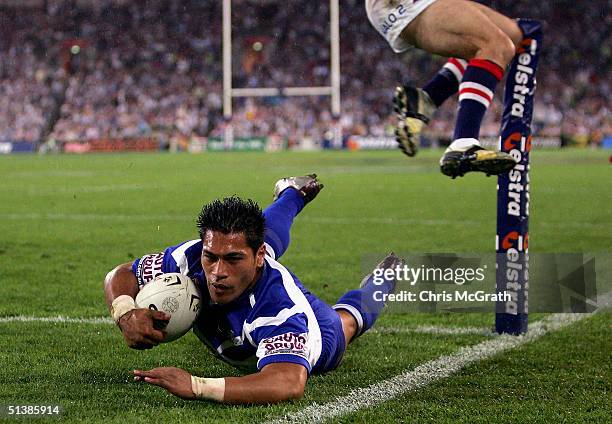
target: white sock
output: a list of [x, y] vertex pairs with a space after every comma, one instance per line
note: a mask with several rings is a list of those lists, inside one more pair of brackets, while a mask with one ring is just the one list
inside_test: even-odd
[[453, 141], [448, 147], [447, 151], [465, 151], [475, 145], [480, 147], [480, 141], [474, 138], [461, 138]]

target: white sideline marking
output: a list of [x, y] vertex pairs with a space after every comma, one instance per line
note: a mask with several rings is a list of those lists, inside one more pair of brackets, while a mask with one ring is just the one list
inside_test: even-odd
[[532, 324], [526, 334], [519, 336], [502, 335], [469, 347], [463, 347], [453, 354], [445, 355], [422, 364], [414, 369], [366, 387], [352, 390], [349, 394], [339, 397], [335, 400], [324, 404], [314, 404], [294, 413], [288, 414], [268, 422], [277, 424], [286, 423], [321, 422], [379, 404], [409, 392], [419, 389], [436, 381], [450, 376], [465, 367], [488, 358], [505, 351], [536, 340], [547, 333], [560, 329], [590, 316], [592, 314], [554, 314]]
[[62, 186], [40, 187], [33, 187], [26, 189], [21, 189], [23, 188], [9, 186], [0, 188], [0, 191], [26, 193], [29, 195], [45, 195], [63, 193], [73, 194], [82, 193], [99, 193], [113, 191], [127, 190], [138, 191], [148, 189], [143, 185], [107, 185], [101, 186], [73, 185], [68, 187]]
[[[567, 314], [562, 313], [549, 316], [530, 325], [528, 333], [520, 336], [501, 335], [472, 346], [464, 347], [452, 354], [443, 356], [420, 365], [414, 369], [367, 387], [352, 390], [349, 394], [339, 397], [334, 401], [319, 405], [315, 403], [297, 412], [288, 414], [268, 422], [269, 424], [315, 422], [320, 422], [378, 404], [423, 387], [438, 380], [448, 377], [465, 367], [511, 349], [536, 340], [547, 333], [555, 331], [587, 318], [593, 314]], [[105, 317], [83, 318], [73, 318], [60, 316], [50, 317], [20, 316], [0, 317], [0, 323], [17, 322], [85, 323], [90, 324], [113, 324], [112, 319]], [[484, 330], [476, 327], [452, 328], [432, 326], [420, 326], [411, 330], [439, 334], [473, 334], [476, 330], [480, 335]], [[612, 306], [612, 293], [598, 296], [597, 302], [599, 306], [596, 312]], [[377, 331], [383, 333], [397, 330], [396, 328], [383, 327]]]
[[448, 335], [471, 335], [494, 336], [499, 335], [491, 330], [492, 329], [481, 327], [453, 327], [426, 325], [416, 327], [374, 327], [367, 333], [378, 334], [412, 333]]
[[76, 318], [60, 316], [48, 317], [24, 316], [8, 316], [6, 317], [0, 317], [0, 323], [23, 322], [36, 322], [59, 323], [95, 324], [115, 324], [112, 319], [105, 317], [81, 318]]
[[74, 213], [70, 214], [56, 213], [1, 213], [0, 218], [4, 219], [19, 220], [27, 219], [36, 220], [70, 220], [83, 221], [100, 220], [123, 221], [176, 221], [183, 222], [194, 217], [175, 215], [158, 215], [136, 214], [131, 215], [123, 214], [109, 214], [87, 213]]
[[[491, 330], [475, 327], [454, 327], [432, 326], [421, 326], [417, 327], [387, 327], [373, 328], [369, 333], [387, 334], [398, 333], [413, 333], [436, 334], [461, 335], [468, 334], [491, 335], [496, 335]], [[47, 317], [25, 316], [8, 316], [4, 317], [0, 317], [0, 323], [23, 322], [69, 323], [80, 324], [114, 324], [112, 319], [105, 317], [94, 317], [90, 318], [55, 316]]]

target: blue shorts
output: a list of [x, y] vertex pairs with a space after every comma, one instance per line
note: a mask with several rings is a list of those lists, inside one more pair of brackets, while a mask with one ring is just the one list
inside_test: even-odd
[[336, 311], [326, 304], [322, 307], [316, 308], [316, 315], [321, 332], [322, 344], [322, 350], [319, 358], [312, 370], [312, 373], [317, 374], [325, 373], [334, 369], [339, 365], [346, 349], [346, 344], [340, 316]]

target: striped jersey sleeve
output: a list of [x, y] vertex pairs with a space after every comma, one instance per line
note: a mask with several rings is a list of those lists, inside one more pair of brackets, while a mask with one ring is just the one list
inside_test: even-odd
[[195, 239], [178, 244], [167, 248], [162, 252], [145, 255], [135, 260], [132, 264], [132, 271], [136, 277], [140, 289], [161, 274], [175, 272], [191, 276], [202, 270], [200, 258], [202, 250], [202, 243], [200, 239]]

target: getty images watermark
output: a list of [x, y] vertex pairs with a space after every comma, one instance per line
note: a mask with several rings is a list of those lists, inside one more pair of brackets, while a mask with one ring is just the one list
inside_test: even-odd
[[[525, 284], [525, 298], [530, 312], [559, 313], [589, 313], [599, 307], [604, 294], [612, 292], [612, 255], [607, 252], [594, 254], [580, 253], [524, 253], [524, 261], [505, 268], [500, 276], [495, 264], [508, 262], [507, 254], [483, 253], [403, 253], [398, 254], [406, 263], [390, 269], [375, 269], [372, 275], [373, 288], [364, 293], [364, 306], [373, 301], [387, 303], [387, 311], [400, 313], [423, 312], [428, 313], [443, 312], [493, 312], [502, 305], [516, 301], [518, 285]], [[363, 257], [362, 270], [364, 274], [372, 271], [373, 267], [384, 255], [379, 253]], [[395, 281], [393, 292], [389, 292], [389, 281]], [[516, 279], [518, 274], [529, 278]]]
[[[416, 268], [406, 264], [398, 265], [394, 268], [380, 269], [374, 269], [372, 281], [374, 285], [381, 286], [387, 282], [395, 280], [397, 285], [407, 284], [412, 287], [420, 283], [443, 283], [461, 286], [475, 282], [481, 282], [485, 281], [488, 265], [474, 268], [470, 267], [450, 267], [428, 266], [422, 265]], [[511, 294], [505, 291], [494, 293], [488, 293], [483, 290], [472, 291], [467, 289], [459, 290], [449, 290], [435, 291], [431, 289], [424, 289], [415, 291], [401, 290], [390, 293], [380, 290], [373, 291], [373, 297], [374, 301], [391, 302], [488, 302], [511, 301]]]

